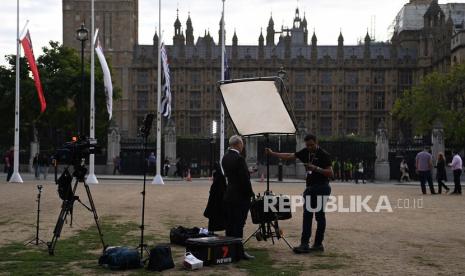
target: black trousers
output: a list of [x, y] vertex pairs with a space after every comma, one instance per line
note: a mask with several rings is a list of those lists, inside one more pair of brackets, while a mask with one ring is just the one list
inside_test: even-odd
[[460, 169], [453, 171], [454, 179], [454, 183], [455, 185], [453, 194], [454, 193], [462, 194], [462, 189], [460, 181], [461, 176], [462, 172], [462, 170]]
[[426, 182], [428, 182], [431, 194], [435, 194], [435, 190], [433, 184], [432, 175], [431, 171], [419, 171], [419, 175], [422, 193], [424, 194], [428, 193], [426, 191]]
[[[327, 184], [321, 184], [323, 185], [308, 186], [303, 195], [305, 204], [303, 214], [303, 222], [302, 229], [301, 244], [305, 245], [309, 243], [311, 237], [312, 231], [312, 225], [314, 215], [317, 223], [317, 227], [314, 241], [314, 245], [318, 246], [323, 244], [324, 237], [326, 226], [326, 222], [325, 211], [323, 207], [315, 212], [314, 210], [324, 206], [326, 202], [323, 197], [331, 195], [331, 187]], [[308, 204], [313, 210], [308, 210]], [[318, 200], [322, 203], [320, 207]], [[310, 203], [307, 202], [310, 200]]]
[[239, 238], [243, 238], [243, 231], [251, 205], [250, 201], [238, 201], [236, 202], [225, 202], [226, 220], [225, 219], [226, 236], [231, 237]]
[[9, 182], [12, 176], [14, 169], [13, 171], [13, 166], [12, 164], [9, 168], [8, 166], [7, 173], [7, 177], [6, 181]]
[[449, 189], [445, 184], [443, 181], [443, 179], [438, 179], [438, 193], [441, 194], [442, 192], [442, 188], [443, 188], [448, 191]]

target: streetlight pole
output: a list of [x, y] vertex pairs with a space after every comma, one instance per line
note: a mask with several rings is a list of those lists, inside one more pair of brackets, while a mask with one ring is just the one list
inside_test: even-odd
[[77, 100], [77, 104], [76, 111], [78, 114], [78, 136], [83, 138], [84, 134], [84, 121], [82, 116], [83, 112], [83, 110], [78, 110], [82, 107], [84, 107], [83, 100], [83, 96], [85, 92], [84, 81], [85, 83], [84, 66], [84, 54], [85, 42], [87, 41], [88, 37], [88, 31], [85, 27], [84, 23], [82, 23], [80, 28], [76, 31], [76, 37], [81, 43], [81, 91], [78, 95]]

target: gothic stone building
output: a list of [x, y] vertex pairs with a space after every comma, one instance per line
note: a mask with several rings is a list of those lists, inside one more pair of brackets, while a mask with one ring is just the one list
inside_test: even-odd
[[[435, 0], [412, 0], [401, 9], [395, 20], [392, 39], [388, 42], [374, 42], [367, 32], [364, 41], [354, 45], [345, 45], [342, 32], [334, 46], [319, 45], [316, 32], [309, 33], [306, 16], [296, 9], [292, 27], [278, 29], [271, 17], [265, 32], [260, 32], [257, 41], [259, 45], [241, 45], [235, 32], [231, 44], [226, 46], [231, 78], [247, 78], [265, 76], [275, 76], [282, 66], [287, 73], [290, 103], [299, 127], [321, 136], [341, 136], [353, 134], [371, 138], [381, 121], [385, 121], [392, 139], [396, 139], [401, 132], [408, 136], [408, 129], [393, 121], [389, 113], [395, 101], [404, 91], [419, 81], [426, 74], [434, 70], [447, 71], [452, 63], [465, 61], [465, 35], [464, 31], [465, 4], [440, 4]], [[114, 84], [122, 90], [121, 97], [114, 105], [115, 121], [125, 139], [135, 137], [144, 115], [156, 111], [157, 53], [158, 34], [154, 34], [152, 45], [139, 45], [138, 40], [138, 0], [95, 0], [96, 24], [100, 31], [105, 51], [111, 61]], [[193, 21], [189, 14], [184, 27], [178, 16], [173, 23], [175, 32], [172, 45], [166, 46], [170, 62], [173, 100], [173, 117], [177, 136], [188, 137], [209, 137], [211, 121], [219, 118], [220, 102], [217, 92], [217, 82], [220, 78], [221, 50], [219, 43], [220, 31], [216, 40], [209, 31], [196, 39], [193, 34]], [[78, 48], [78, 43], [74, 37], [75, 31], [83, 21], [90, 26], [90, 1], [78, 0], [63, 0], [63, 45]]]

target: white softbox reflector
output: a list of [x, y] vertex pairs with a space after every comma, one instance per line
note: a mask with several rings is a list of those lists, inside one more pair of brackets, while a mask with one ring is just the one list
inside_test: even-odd
[[239, 135], [246, 136], [252, 136], [269, 134], [280, 135], [296, 134], [296, 127], [284, 103], [276, 83], [282, 81], [278, 78], [268, 78], [266, 79], [258, 79], [231, 81], [220, 84], [220, 92], [226, 109]]

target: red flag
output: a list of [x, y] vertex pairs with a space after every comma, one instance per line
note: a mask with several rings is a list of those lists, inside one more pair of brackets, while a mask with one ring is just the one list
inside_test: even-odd
[[38, 70], [33, 51], [32, 42], [30, 37], [29, 30], [28, 30], [25, 36], [21, 41], [22, 46], [24, 50], [25, 55], [28, 61], [29, 66], [32, 72], [38, 96], [41, 106], [41, 113], [45, 112], [46, 106], [46, 101], [44, 96], [40, 79]]

